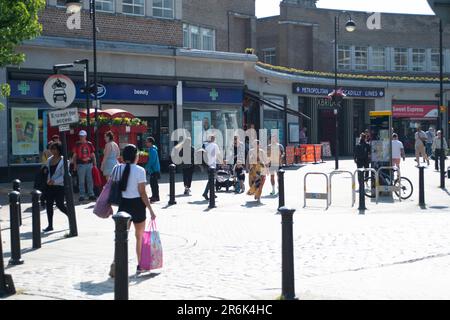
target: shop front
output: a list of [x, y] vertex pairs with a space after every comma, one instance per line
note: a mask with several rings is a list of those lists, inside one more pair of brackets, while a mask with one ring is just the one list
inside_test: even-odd
[[437, 128], [438, 110], [438, 102], [428, 101], [393, 101], [392, 105], [393, 117], [393, 123], [394, 131], [399, 135], [399, 139], [403, 142], [405, 149], [405, 153], [414, 154], [415, 134], [417, 127], [420, 126], [423, 131], [427, 131], [430, 128]]
[[[44, 76], [39, 77], [34, 74], [21, 73], [19, 78], [16, 73], [8, 82], [11, 87], [11, 94], [7, 103], [8, 148], [5, 156], [8, 160], [8, 167], [0, 168], [1, 174], [5, 181], [10, 180], [13, 169], [15, 176], [29, 181], [33, 176], [36, 168], [41, 165], [41, 156], [47, 144], [49, 130], [47, 116], [50, 109], [43, 96], [43, 86], [45, 82]], [[169, 109], [176, 101], [175, 97], [176, 87], [166, 83], [161, 84], [147, 83], [144, 79], [137, 83], [127, 83], [126, 79], [110, 81], [106, 78], [100, 78], [100, 109], [123, 109], [132, 113], [139, 111], [136, 116], [148, 122], [149, 132], [140, 135], [138, 141], [138, 148], [144, 148], [143, 141], [147, 135], [152, 134], [159, 143], [163, 144], [165, 139], [169, 142]], [[72, 106], [81, 109], [85, 109], [85, 95], [81, 92], [82, 84], [75, 76], [74, 78], [77, 89], [76, 99]], [[160, 158], [169, 161], [170, 151], [162, 148]], [[25, 170], [15, 170], [19, 168], [29, 168]], [[16, 175], [20, 171], [20, 177]], [[92, 114], [95, 109], [91, 109]]]

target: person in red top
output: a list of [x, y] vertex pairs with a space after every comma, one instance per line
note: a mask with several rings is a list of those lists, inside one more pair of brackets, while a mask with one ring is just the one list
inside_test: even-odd
[[[77, 172], [79, 180], [80, 197], [79, 200], [81, 202], [85, 200], [86, 196], [88, 196], [90, 200], [95, 201], [96, 199], [94, 192], [94, 186], [92, 172], [93, 166], [96, 166], [95, 149], [92, 143], [86, 140], [87, 135], [86, 131], [82, 130], [79, 133], [79, 140], [73, 150], [73, 159], [74, 171]], [[87, 185], [87, 192], [86, 189], [86, 183]]]

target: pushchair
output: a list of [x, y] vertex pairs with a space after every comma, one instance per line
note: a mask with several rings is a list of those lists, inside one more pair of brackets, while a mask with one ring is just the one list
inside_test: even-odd
[[227, 164], [223, 164], [221, 165], [217, 165], [216, 176], [216, 181], [215, 183], [216, 187], [216, 191], [220, 191], [224, 187], [228, 193], [229, 189], [229, 188], [235, 186], [235, 178], [233, 174], [232, 166]]

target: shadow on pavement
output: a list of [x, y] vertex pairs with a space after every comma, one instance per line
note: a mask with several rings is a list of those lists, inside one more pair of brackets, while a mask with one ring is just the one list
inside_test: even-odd
[[138, 275], [135, 274], [130, 276], [129, 278], [130, 282], [130, 285], [136, 285], [147, 280], [148, 280], [152, 279], [160, 275], [160, 273], [150, 273], [152, 272]]
[[108, 279], [104, 281], [99, 283], [95, 283], [91, 281], [85, 282], [80, 282], [78, 286], [80, 291], [86, 293], [87, 295], [94, 296], [99, 296], [108, 293], [114, 292], [114, 279], [112, 278], [108, 278]]
[[188, 202], [188, 204], [199, 205], [205, 205], [209, 204], [209, 201], [205, 200], [197, 200], [199, 201], [194, 201]]
[[265, 204], [260, 202], [254, 201], [247, 201], [246, 204], [240, 206], [249, 208], [265, 206]]

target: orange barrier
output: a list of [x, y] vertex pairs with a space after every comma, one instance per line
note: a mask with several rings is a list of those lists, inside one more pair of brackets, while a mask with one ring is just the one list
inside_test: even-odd
[[290, 146], [286, 147], [286, 165], [290, 165], [294, 164], [295, 158], [295, 147], [293, 146]]
[[291, 146], [286, 147], [286, 164], [289, 165], [303, 163], [317, 163], [322, 162], [322, 144], [318, 145], [301, 145], [297, 147]]

